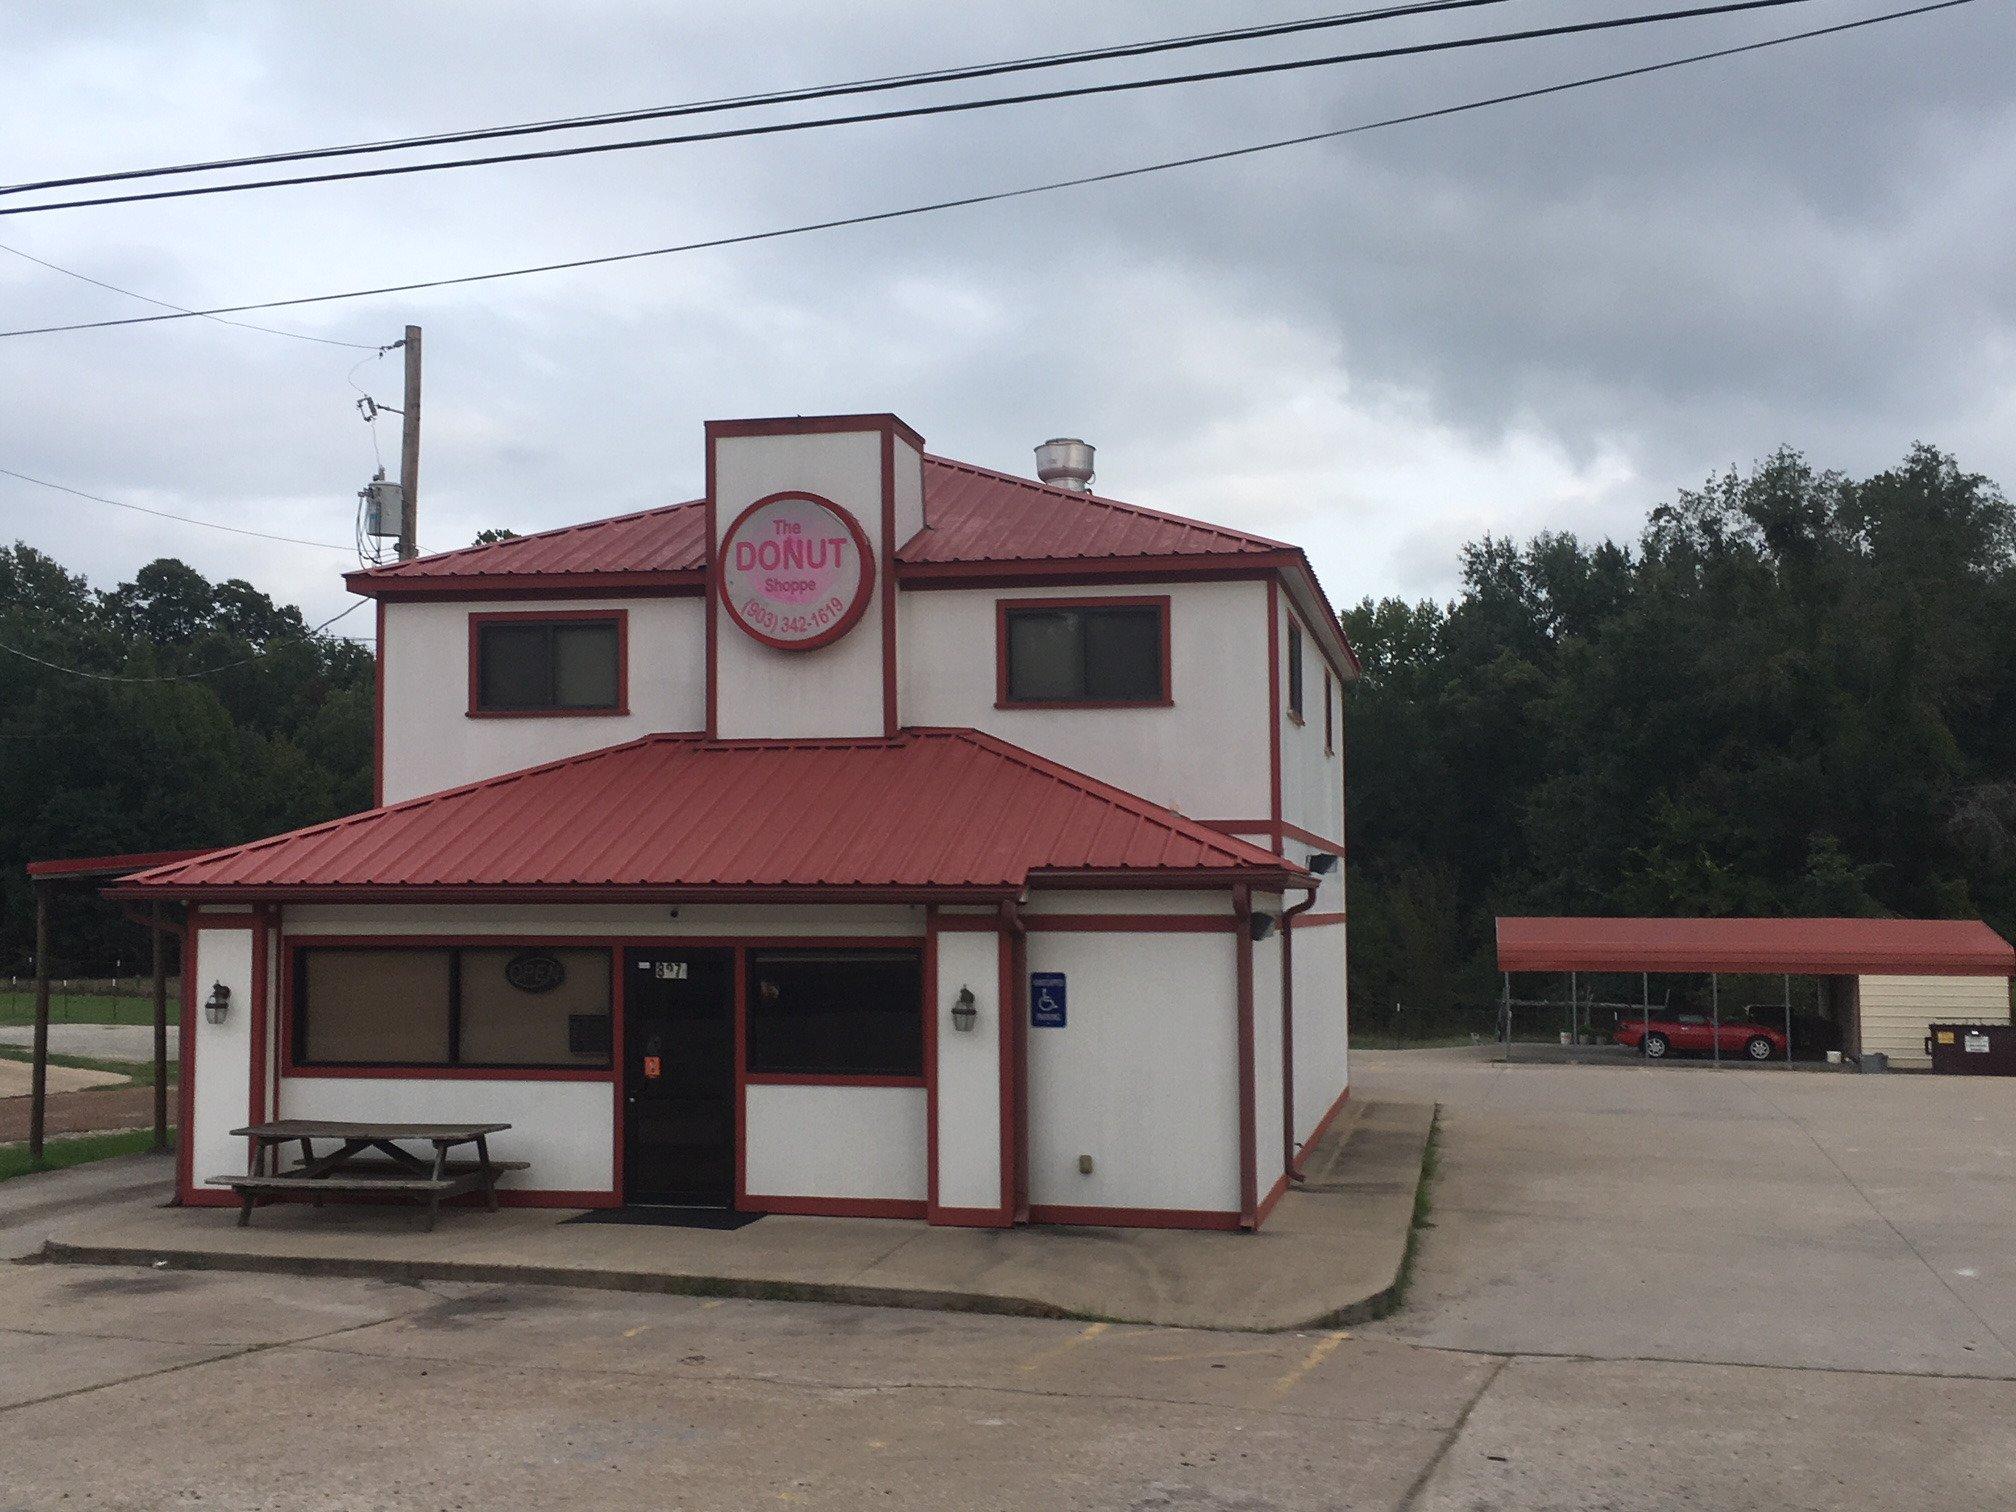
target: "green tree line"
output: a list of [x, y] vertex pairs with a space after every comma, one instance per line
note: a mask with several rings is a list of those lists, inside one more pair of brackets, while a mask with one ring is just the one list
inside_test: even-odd
[[1483, 1004], [1497, 993], [1491, 922], [1499, 914], [1981, 917], [2007, 935], [2016, 925], [2016, 527], [2003, 493], [1938, 450], [1920, 444], [1898, 466], [1861, 480], [1821, 470], [1789, 449], [1657, 507], [1631, 547], [1549, 532], [1522, 544], [1489, 537], [1464, 549], [1460, 593], [1452, 603], [1365, 600], [1344, 617], [1366, 667], [1349, 718], [1351, 991], [1358, 1012]]
[[[312, 634], [301, 614], [237, 578], [215, 583], [176, 559], [157, 559], [111, 590], [97, 590], [41, 552], [19, 544], [0, 554], [0, 720], [0, 958], [7, 974], [25, 973], [33, 950], [33, 907], [25, 866], [29, 859], [202, 847], [245, 841], [367, 807], [371, 800], [375, 667], [370, 649], [334, 636]], [[146, 935], [82, 887], [65, 889], [52, 956], [58, 972], [109, 975], [116, 960], [143, 961]]]

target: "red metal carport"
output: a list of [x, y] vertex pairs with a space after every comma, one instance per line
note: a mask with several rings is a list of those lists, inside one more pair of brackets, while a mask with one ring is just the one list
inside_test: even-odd
[[1719, 1021], [1719, 975], [1771, 975], [1786, 978], [1787, 1035], [1790, 1039], [1790, 978], [1876, 975], [2009, 976], [2016, 973], [2016, 948], [1980, 920], [1818, 918], [1501, 917], [1496, 920], [1498, 965], [1506, 980], [1502, 1020], [1509, 1036], [1513, 973], [1569, 973], [1571, 978], [1582, 973], [1626, 974], [1677, 973], [1708, 975]]

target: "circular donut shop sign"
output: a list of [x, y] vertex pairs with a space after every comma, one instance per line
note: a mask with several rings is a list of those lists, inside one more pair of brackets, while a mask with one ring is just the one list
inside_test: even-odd
[[759, 642], [782, 649], [803, 650], [826, 645], [850, 629], [865, 610], [873, 588], [874, 566], [865, 534], [855, 520], [830, 501], [809, 493], [783, 492], [756, 501], [734, 520], [722, 538], [718, 560], [717, 588], [724, 605], [737, 624]]

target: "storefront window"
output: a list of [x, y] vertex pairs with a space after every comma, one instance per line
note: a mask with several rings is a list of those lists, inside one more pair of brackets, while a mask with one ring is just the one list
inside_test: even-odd
[[611, 1065], [610, 953], [603, 949], [499, 947], [475, 948], [309, 947], [294, 953], [292, 1052], [295, 1063], [306, 1066], [400, 1066], [599, 1069]]
[[748, 968], [747, 1069], [756, 1074], [923, 1076], [923, 992], [921, 955], [916, 951], [806, 948], [751, 951]]

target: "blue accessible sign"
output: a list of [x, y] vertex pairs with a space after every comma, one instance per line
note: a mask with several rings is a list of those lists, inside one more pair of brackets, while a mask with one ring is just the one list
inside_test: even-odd
[[1030, 975], [1030, 1010], [1032, 1027], [1065, 1027], [1067, 1020], [1067, 990], [1065, 974], [1060, 972], [1038, 972]]

